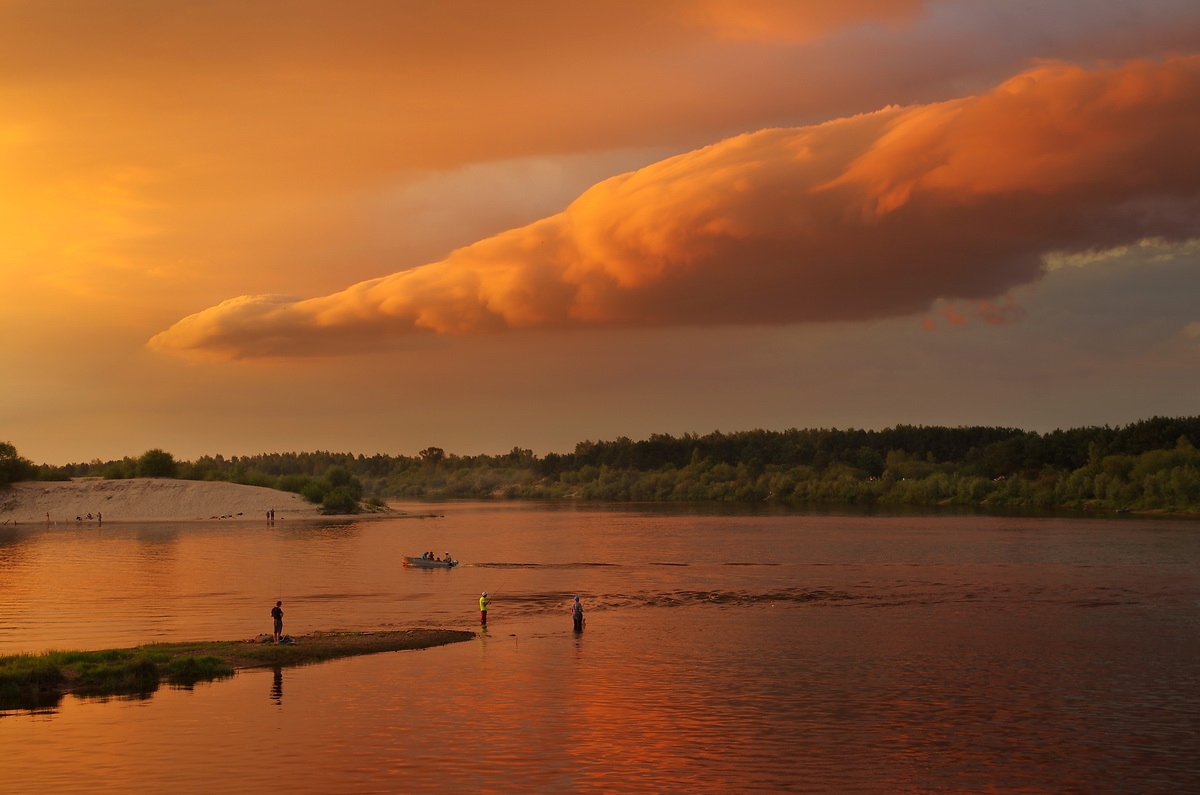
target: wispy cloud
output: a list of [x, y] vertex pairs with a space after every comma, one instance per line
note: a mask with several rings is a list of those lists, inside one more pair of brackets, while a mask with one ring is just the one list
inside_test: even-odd
[[[810, 127], [766, 130], [737, 137], [603, 181], [584, 193], [561, 213], [456, 250], [439, 262], [361, 283], [324, 297], [296, 301], [275, 296], [241, 296], [190, 316], [150, 340], [151, 348], [237, 358], [348, 352], [414, 333], [465, 334], [536, 328], [784, 323], [864, 320], [923, 313], [938, 299], [988, 302], [1041, 275], [1045, 253], [1102, 250], [1153, 237], [1180, 241], [1200, 232], [1200, 57], [1180, 57], [1160, 62], [1138, 61], [1103, 70], [1049, 63], [1019, 74], [985, 95], [911, 107], [895, 107]], [[983, 315], [996, 317], [995, 304], [983, 303]]]

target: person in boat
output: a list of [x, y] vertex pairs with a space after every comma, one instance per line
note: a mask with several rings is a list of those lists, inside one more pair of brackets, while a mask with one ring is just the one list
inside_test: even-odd
[[447, 564], [451, 564], [452, 563], [452, 559], [449, 551], [446, 551], [445, 554], [444, 560]]
[[278, 600], [276, 604], [270, 612], [273, 619], [273, 639], [275, 644], [279, 644], [282, 636], [283, 616], [283, 612], [281, 608], [282, 602]]
[[581, 632], [583, 627], [584, 616], [580, 596], [576, 595], [574, 598], [572, 612], [574, 627], [574, 631]]
[[422, 561], [423, 560], [427, 560], [428, 558], [428, 552], [423, 552], [421, 556]]
[[487, 622], [488, 600], [488, 595], [486, 591], [481, 593], [482, 594], [479, 600], [480, 616], [481, 625], [485, 627]]

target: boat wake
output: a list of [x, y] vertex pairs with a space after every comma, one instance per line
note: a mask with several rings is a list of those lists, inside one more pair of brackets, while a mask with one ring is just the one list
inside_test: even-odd
[[[760, 592], [747, 591], [699, 590], [684, 589], [669, 591], [602, 594], [582, 594], [589, 610], [652, 608], [672, 608], [703, 605], [718, 606], [794, 605], [816, 603], [840, 603], [862, 601], [853, 594], [823, 589], [787, 588]], [[571, 597], [560, 592], [538, 592], [522, 593], [515, 592], [503, 594], [504, 609], [527, 615], [560, 612]]]
[[[1088, 609], [1117, 609], [1144, 604], [1134, 594], [1122, 599], [1075, 589], [1066, 589], [1054, 595], [1015, 592], [1008, 588], [992, 588], [977, 583], [939, 588], [917, 587], [909, 589], [886, 585], [877, 587], [866, 584], [852, 586], [848, 589], [821, 587], [778, 587], [761, 589], [708, 589], [686, 588], [656, 591], [621, 591], [609, 593], [591, 593], [580, 591], [589, 611], [648, 608], [686, 608], [691, 607], [742, 608], [852, 607], [870, 609], [905, 607], [918, 608], [949, 604], [1002, 605], [1008, 603], [1055, 605]], [[573, 595], [558, 591], [550, 592], [538, 591], [521, 593], [513, 591], [502, 596], [507, 608], [530, 615], [563, 611]]]
[[597, 562], [553, 563], [547, 564], [531, 563], [486, 562], [482, 563], [467, 564], [475, 567], [501, 569], [573, 569], [588, 568], [617, 567], [619, 564]]

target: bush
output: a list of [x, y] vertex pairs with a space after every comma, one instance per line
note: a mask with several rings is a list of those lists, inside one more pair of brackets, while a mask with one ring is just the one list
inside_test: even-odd
[[160, 449], [156, 448], [147, 451], [137, 460], [136, 473], [138, 477], [165, 477], [170, 478], [176, 475], [177, 465], [172, 455]]
[[308, 502], [315, 503], [323, 503], [329, 489], [323, 482], [310, 480], [300, 488], [299, 492]]
[[360, 511], [359, 496], [351, 486], [338, 486], [333, 488], [327, 493], [322, 501], [322, 512], [328, 514], [337, 514], [356, 513]]
[[129, 458], [120, 461], [116, 461], [111, 463], [104, 468], [102, 472], [102, 477], [107, 480], [122, 479], [132, 478], [136, 476], [136, 462]]
[[[276, 485], [279, 490], [303, 495], [305, 488], [313, 484], [313, 479], [305, 475], [294, 475], [290, 474], [280, 476]], [[320, 502], [320, 498], [310, 501]]]
[[269, 474], [256, 470], [252, 470], [245, 473], [239, 482], [243, 485], [247, 485], [273, 489], [277, 487], [277, 479]]

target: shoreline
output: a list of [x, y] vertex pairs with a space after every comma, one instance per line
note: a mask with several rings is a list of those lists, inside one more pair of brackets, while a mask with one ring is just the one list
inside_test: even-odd
[[[64, 481], [20, 481], [0, 488], [0, 527], [56, 527], [101, 528], [108, 525], [159, 522], [198, 523], [215, 521], [261, 523], [308, 521], [368, 520], [375, 518], [442, 518], [434, 506], [458, 500], [409, 500], [430, 505], [429, 509], [414, 513], [391, 506], [369, 507], [355, 514], [328, 514], [296, 493], [220, 481], [194, 481], [169, 478], [141, 478], [114, 480], [88, 477]], [[954, 511], [981, 512], [988, 515], [1053, 515], [1061, 513], [1100, 518], [1127, 516], [1195, 519], [1200, 512], [1159, 508], [1114, 508], [1090, 503], [1039, 508], [993, 505], [953, 505], [944, 500], [927, 504], [868, 504], [837, 503], [795, 504], [712, 501], [671, 501], [650, 503], [671, 510], [691, 510], [697, 505], [718, 505], [724, 510], [898, 513]], [[580, 503], [571, 499], [535, 500], [515, 499], [511, 501], [547, 504]], [[628, 506], [648, 503], [617, 501], [611, 504]]]
[[0, 710], [52, 708], [70, 693], [82, 697], [139, 696], [151, 694], [163, 683], [184, 688], [233, 676], [239, 670], [270, 667], [294, 667], [344, 658], [394, 651], [420, 650], [470, 640], [477, 636], [474, 631], [441, 629], [409, 629], [347, 632], [319, 631], [295, 637], [293, 643], [277, 644], [255, 640], [203, 641], [148, 644], [131, 648], [89, 651], [49, 651], [38, 654], [19, 654], [0, 657]]
[[219, 657], [235, 670], [280, 666], [285, 667], [311, 664], [340, 658], [394, 651], [419, 650], [474, 639], [475, 631], [446, 629], [414, 628], [403, 630], [324, 631], [316, 631], [305, 635], [291, 636], [295, 642], [277, 644], [255, 640], [179, 642], [143, 645], [136, 649], [164, 653], [175, 657], [208, 655]]
[[[336, 516], [322, 513], [320, 506], [307, 501], [300, 495], [268, 488], [217, 481], [193, 481], [168, 478], [141, 478], [114, 480], [79, 478], [68, 481], [21, 481], [0, 489], [0, 526], [24, 525], [98, 527], [108, 523], [181, 521], [252, 521], [265, 522], [329, 518]], [[383, 509], [364, 514], [381, 513], [391, 515], [394, 509]]]

